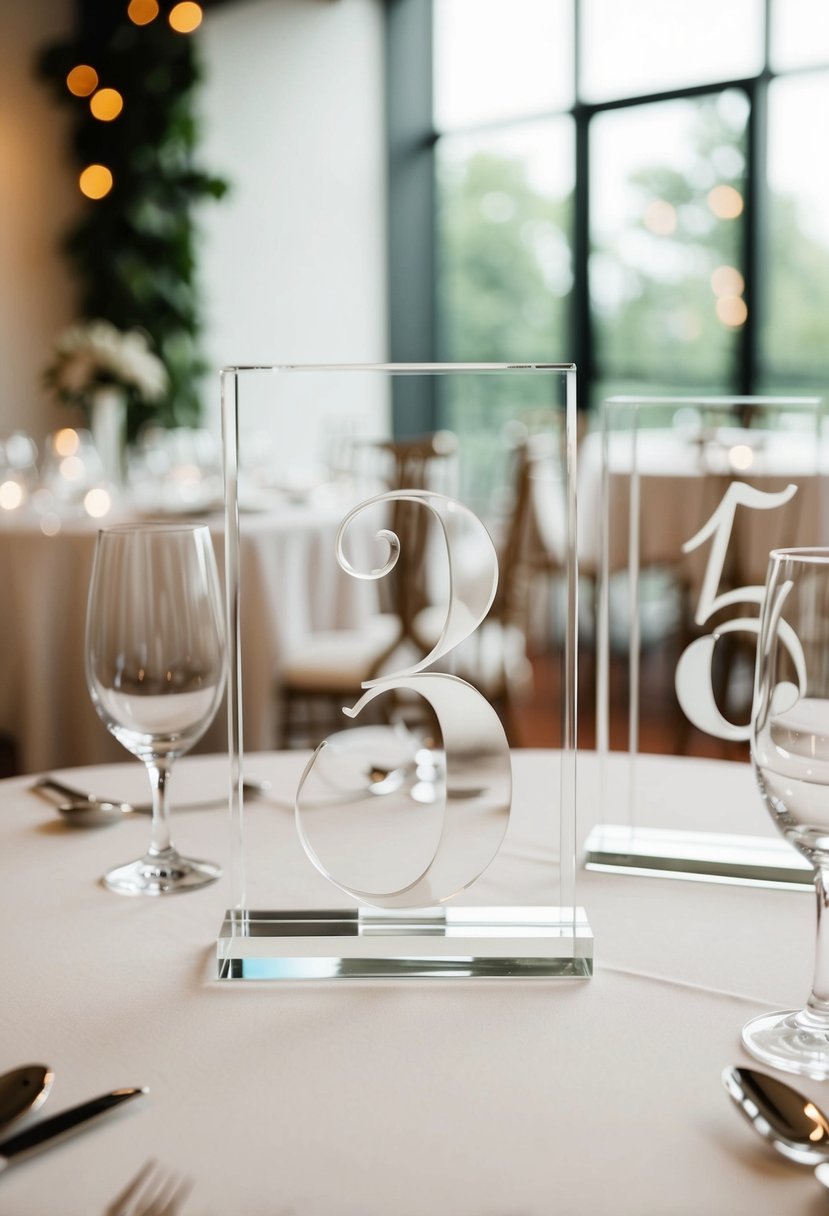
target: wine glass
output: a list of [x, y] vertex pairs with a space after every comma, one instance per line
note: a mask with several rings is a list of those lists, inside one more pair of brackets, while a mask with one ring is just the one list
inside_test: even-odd
[[779, 830], [814, 866], [817, 901], [817, 949], [812, 993], [803, 1009], [761, 1015], [747, 1023], [742, 1034], [743, 1043], [754, 1056], [775, 1067], [817, 1079], [829, 1078], [829, 831], [829, 548], [774, 550], [770, 555], [765, 596], [761, 613], [751, 745], [752, 760], [761, 794]]
[[172, 845], [169, 822], [168, 784], [172, 762], [199, 739], [213, 719], [223, 693], [226, 671], [219, 581], [208, 527], [196, 524], [123, 524], [99, 531], [89, 594], [86, 631], [86, 677], [96, 710], [114, 737], [146, 764], [152, 789], [153, 810], [150, 846], [142, 858], [107, 872], [103, 882], [119, 893], [157, 895], [197, 888], [216, 879], [222, 873], [218, 864], [182, 857]]

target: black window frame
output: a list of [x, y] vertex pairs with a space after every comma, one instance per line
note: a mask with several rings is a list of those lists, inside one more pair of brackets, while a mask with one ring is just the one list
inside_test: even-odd
[[[432, 0], [386, 0], [386, 63], [388, 166], [389, 349], [392, 361], [436, 361], [441, 358], [437, 296], [435, 149], [443, 133], [435, 128], [433, 112]], [[758, 393], [763, 374], [761, 345], [765, 231], [768, 194], [766, 171], [768, 91], [773, 80], [814, 72], [820, 64], [774, 71], [771, 66], [772, 0], [763, 0], [763, 51], [761, 68], [756, 75], [590, 102], [581, 98], [580, 62], [582, 38], [580, 0], [573, 0], [574, 105], [527, 118], [570, 115], [575, 129], [575, 177], [572, 226], [573, 282], [570, 312], [569, 348], [555, 355], [575, 362], [579, 370], [581, 406], [589, 404], [599, 379], [589, 285], [590, 231], [590, 126], [597, 115], [633, 107], [717, 95], [727, 90], [741, 90], [748, 102], [742, 259], [747, 317], [739, 332], [733, 383], [721, 387], [739, 395]], [[394, 428], [402, 433], [436, 428], [441, 422], [435, 393], [412, 395], [401, 406], [395, 398]], [[461, 130], [505, 128], [523, 120], [511, 118]]]

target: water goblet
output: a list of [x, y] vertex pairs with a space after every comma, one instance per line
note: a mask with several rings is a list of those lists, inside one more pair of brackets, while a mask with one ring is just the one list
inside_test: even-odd
[[774, 550], [770, 555], [757, 650], [755, 701], [752, 719], [751, 756], [760, 792], [779, 830], [814, 867], [817, 902], [817, 942], [813, 989], [803, 1009], [764, 1014], [746, 1023], [741, 1039], [753, 1056], [779, 1069], [819, 1079], [829, 1078], [829, 548]]
[[146, 764], [152, 790], [153, 810], [150, 845], [142, 858], [109, 871], [103, 879], [107, 887], [120, 893], [158, 895], [198, 888], [221, 876], [218, 864], [182, 857], [174, 847], [170, 835], [168, 789], [171, 764], [199, 739], [213, 719], [223, 694], [226, 670], [219, 580], [208, 527], [196, 524], [123, 524], [99, 531], [89, 594], [86, 631], [86, 679], [95, 708], [111, 733], [126, 748]]

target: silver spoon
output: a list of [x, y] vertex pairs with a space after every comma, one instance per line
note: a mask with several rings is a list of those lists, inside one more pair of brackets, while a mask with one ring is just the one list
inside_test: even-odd
[[7, 1126], [25, 1113], [36, 1110], [46, 1100], [54, 1079], [54, 1072], [43, 1064], [29, 1064], [21, 1067], [0, 1076], [0, 1128]]
[[819, 1167], [815, 1175], [824, 1186], [829, 1186], [829, 1170], [824, 1163], [829, 1163], [829, 1119], [812, 1100], [778, 1079], [750, 1068], [727, 1067], [722, 1074], [722, 1081], [730, 1096], [757, 1133], [766, 1140], [784, 1157], [799, 1164]]
[[[87, 795], [51, 777], [38, 778], [31, 788], [38, 793], [54, 792], [69, 800], [59, 804], [56, 809], [66, 822], [76, 827], [93, 827], [110, 825], [131, 814], [152, 815], [152, 804], [132, 804], [125, 802], [116, 802]], [[208, 809], [227, 805], [227, 796], [219, 799], [175, 805], [172, 810]], [[264, 795], [270, 789], [270, 783], [247, 781], [243, 783], [243, 793], [250, 798]]]

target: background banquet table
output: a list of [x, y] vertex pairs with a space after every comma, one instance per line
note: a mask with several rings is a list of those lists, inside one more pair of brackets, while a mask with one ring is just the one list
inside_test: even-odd
[[[728, 465], [728, 444], [709, 452], [670, 429], [642, 428], [636, 436], [636, 465], [640, 478], [640, 567], [675, 564], [682, 559], [682, 547], [710, 516], [731, 480], [745, 481], [767, 492], [783, 490], [791, 481], [799, 487], [790, 509], [767, 512], [738, 511], [734, 531], [743, 569], [751, 582], [764, 583], [769, 549], [780, 546], [826, 544], [829, 537], [829, 495], [824, 474], [829, 467], [829, 443], [824, 440], [817, 449], [810, 434], [778, 433], [759, 446], [757, 432], [728, 430], [729, 444], [751, 454], [751, 464], [743, 469]], [[602, 434], [595, 430], [586, 436], [580, 448], [578, 477], [580, 565], [586, 573], [595, 573], [599, 567], [602, 511]], [[610, 572], [628, 568], [633, 436], [629, 431], [609, 435], [608, 558]], [[695, 561], [701, 563], [708, 554], [707, 544]]]
[[[87, 693], [84, 675], [84, 631], [87, 599], [97, 528], [137, 516], [125, 509], [98, 523], [89, 519], [64, 520], [58, 535], [45, 535], [30, 517], [5, 517], [0, 523], [0, 631], [4, 676], [0, 684], [0, 730], [15, 738], [19, 771], [31, 772], [50, 767], [123, 760], [123, 751], [98, 718]], [[372, 604], [367, 584], [346, 576], [336, 564], [334, 545], [337, 527], [351, 501], [338, 494], [321, 494], [302, 502], [278, 497], [270, 509], [243, 513], [241, 528], [242, 629], [245, 639], [243, 678], [245, 736], [249, 746], [264, 749], [275, 745], [277, 723], [274, 684], [279, 662], [313, 630], [357, 625]], [[212, 752], [226, 749], [226, 713], [222, 708], [198, 750]], [[218, 512], [201, 517], [210, 525], [219, 567], [223, 574], [224, 537], [223, 516]]]
[[[94, 1216], [149, 1155], [191, 1173], [197, 1182], [185, 1213], [219, 1216], [387, 1216], [390, 1212], [461, 1216], [767, 1214], [825, 1212], [825, 1197], [809, 1171], [774, 1156], [740, 1118], [719, 1082], [725, 1064], [750, 1062], [739, 1046], [740, 1026], [758, 1011], [799, 1004], [809, 988], [813, 937], [813, 900], [807, 892], [581, 872], [578, 892], [596, 936], [596, 974], [588, 981], [511, 980], [228, 984], [215, 979], [215, 938], [229, 897], [227, 880], [200, 892], [156, 901], [117, 897], [98, 884], [102, 870], [142, 851], [149, 826], [143, 817], [97, 831], [68, 830], [20, 778], [0, 783], [0, 898], [7, 927], [0, 1012], [0, 1071], [37, 1059], [54, 1065], [57, 1079], [47, 1112], [121, 1085], [147, 1084], [151, 1094], [106, 1122], [23, 1164], [0, 1179], [2, 1216]], [[723, 808], [730, 807], [729, 831], [772, 832], [740, 763], [643, 757], [639, 770], [665, 826], [680, 804], [702, 830], [721, 827]], [[249, 755], [246, 775], [273, 781], [273, 800], [247, 806], [283, 877], [277, 896], [287, 907], [340, 902], [298, 849], [290, 808], [304, 754]], [[516, 752], [515, 811], [502, 854], [475, 890], [476, 901], [491, 898], [512, 866], [529, 860], [536, 895], [544, 892], [550, 859], [527, 845], [549, 814], [556, 759], [551, 752]], [[174, 828], [180, 847], [229, 862], [228, 817], [217, 811], [180, 812]], [[173, 781], [179, 798], [212, 794], [226, 783], [226, 758], [194, 757], [181, 760]], [[73, 778], [101, 794], [135, 796], [145, 791], [141, 766], [131, 764], [78, 771]], [[591, 825], [600, 775], [594, 756], [580, 757], [581, 834]], [[800, 1088], [829, 1108], [829, 1085], [803, 1081]]]

